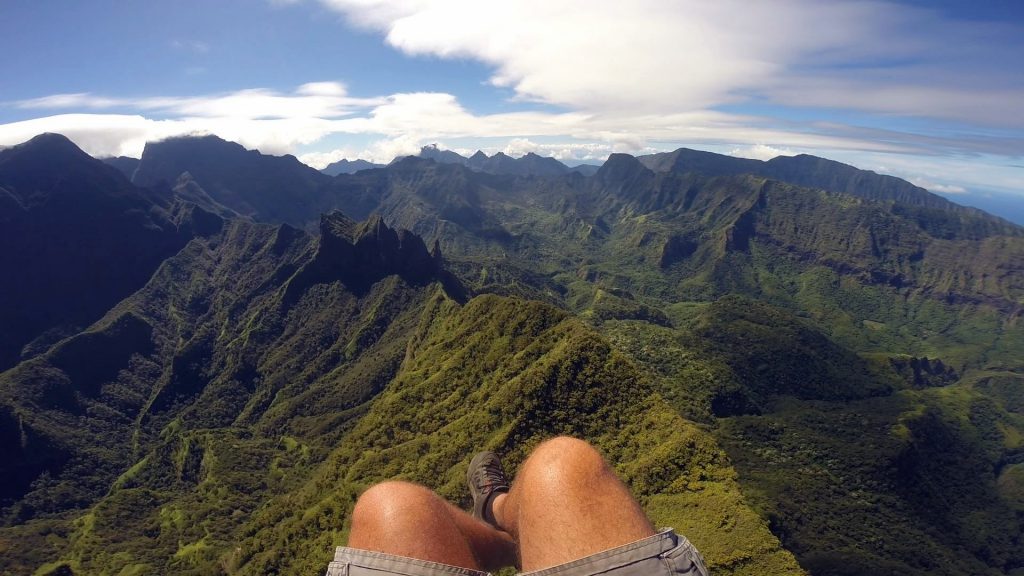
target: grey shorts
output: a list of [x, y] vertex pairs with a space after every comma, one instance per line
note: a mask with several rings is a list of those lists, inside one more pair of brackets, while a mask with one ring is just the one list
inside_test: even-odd
[[[684, 537], [676, 534], [670, 529], [666, 529], [658, 534], [638, 541], [614, 548], [561, 565], [522, 574], [532, 576], [657, 576], [665, 575], [709, 576], [702, 557], [693, 545]], [[382, 553], [343, 547], [337, 547], [334, 560], [328, 566], [326, 576], [489, 576], [486, 572]]]

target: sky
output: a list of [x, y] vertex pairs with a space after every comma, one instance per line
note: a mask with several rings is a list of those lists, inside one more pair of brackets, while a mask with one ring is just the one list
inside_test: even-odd
[[292, 154], [316, 168], [343, 158], [386, 162], [432, 143], [467, 154], [476, 151], [551, 155], [569, 164], [602, 162], [612, 152], [642, 154], [688, 147], [759, 159], [806, 152], [903, 178], [969, 205], [994, 196], [1024, 201], [1024, 1], [668, 0], [206, 0], [0, 0], [0, 145], [14, 145], [43, 132], [62, 132], [93, 156], [140, 155], [146, 142], [178, 135], [211, 133], [270, 154]]

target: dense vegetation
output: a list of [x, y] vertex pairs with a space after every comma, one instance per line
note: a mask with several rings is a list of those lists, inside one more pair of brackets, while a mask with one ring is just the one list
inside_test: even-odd
[[[352, 505], [362, 488], [393, 477], [424, 483], [457, 503], [469, 504], [462, 476], [475, 449], [496, 448], [514, 469], [536, 443], [558, 433], [588, 438], [610, 459], [657, 524], [674, 525], [701, 547], [716, 574], [1020, 574], [1024, 569], [1024, 243], [1020, 227], [942, 202], [904, 182], [811, 158], [751, 164], [690, 151], [638, 159], [616, 154], [591, 177], [530, 158], [523, 162], [407, 158], [388, 167], [332, 177], [209, 138], [151, 146], [131, 174], [143, 189], [54, 136], [0, 153], [0, 221], [43, 227], [45, 212], [26, 210], [25, 198], [48, 198], [41, 206], [62, 206], [60, 190], [87, 190], [108, 222], [144, 222], [145, 234], [160, 234], [155, 262], [137, 257], [142, 278], [112, 288], [79, 274], [77, 288], [92, 295], [75, 314], [27, 327], [9, 353], [17, 364], [0, 376], [0, 574], [259, 574], [320, 572], [345, 534]], [[72, 188], [55, 188], [52, 170], [31, 169], [55, 154], [73, 155]], [[53, 294], [4, 287], [39, 310]], [[37, 265], [64, 266], [70, 253], [63, 260], [42, 252]], [[152, 244], [145, 236], [131, 236], [135, 251]]]

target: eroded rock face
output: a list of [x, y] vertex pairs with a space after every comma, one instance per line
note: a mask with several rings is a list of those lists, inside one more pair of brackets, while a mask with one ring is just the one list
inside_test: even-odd
[[429, 280], [437, 270], [437, 264], [420, 237], [406, 230], [395, 230], [388, 227], [380, 216], [374, 215], [362, 223], [356, 223], [338, 211], [323, 216], [321, 224], [321, 245], [317, 259], [344, 270], [348, 280], [376, 278], [396, 274], [414, 283], [421, 283]]
[[290, 283], [288, 290], [289, 298], [296, 298], [311, 285], [339, 280], [353, 291], [360, 292], [386, 276], [397, 275], [410, 284], [425, 284], [435, 280], [446, 281], [450, 279], [443, 267], [441, 251], [436, 242], [433, 251], [428, 251], [425, 243], [418, 235], [403, 229], [396, 230], [388, 227], [380, 216], [374, 215], [363, 222], [357, 222], [336, 211], [322, 216], [320, 244], [313, 260], [297, 273]]
[[662, 252], [659, 264], [663, 269], [692, 256], [699, 246], [699, 242], [685, 236], [671, 236], [665, 242], [662, 248]]

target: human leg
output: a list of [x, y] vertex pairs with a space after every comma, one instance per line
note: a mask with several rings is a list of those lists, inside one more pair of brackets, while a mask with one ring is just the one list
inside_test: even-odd
[[513, 564], [516, 558], [515, 544], [507, 533], [497, 530], [465, 513], [424, 487], [404, 482], [385, 482], [372, 487], [360, 497], [353, 511], [352, 526], [348, 544], [350, 548], [379, 552], [471, 569], [488, 571]]
[[508, 493], [495, 496], [491, 508], [497, 527], [512, 535], [518, 545], [523, 570], [530, 571], [561, 564], [652, 536], [656, 532], [635, 499], [596, 450], [584, 441], [561, 436], [541, 444], [524, 462]]

